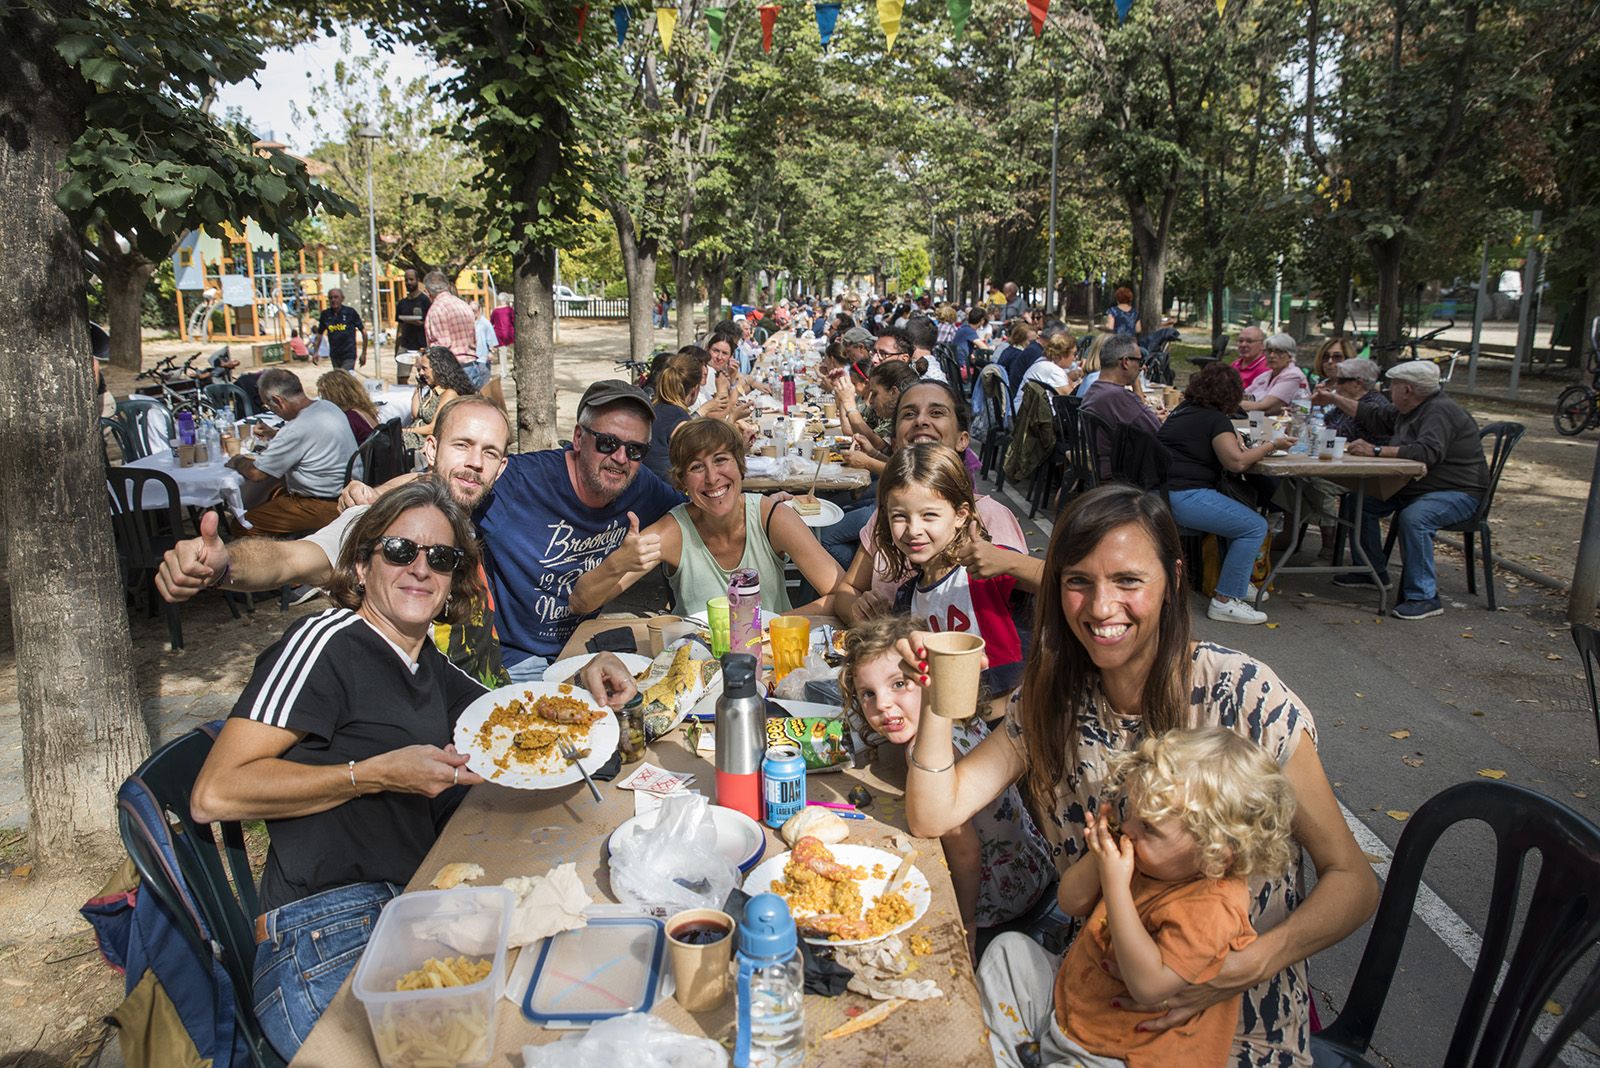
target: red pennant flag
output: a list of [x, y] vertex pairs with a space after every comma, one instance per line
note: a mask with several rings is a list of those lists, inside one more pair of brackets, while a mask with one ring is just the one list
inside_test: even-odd
[[764, 4], [758, 7], [762, 29], [762, 47], [764, 53], [770, 53], [772, 45], [772, 34], [776, 19], [781, 7], [777, 4]]
[[577, 32], [578, 42], [581, 43], [583, 39], [589, 7], [587, 3], [576, 6], [575, 10], [578, 18], [578, 28]]
[[1042, 35], [1049, 7], [1049, 0], [1028, 0], [1028, 6], [1036, 38]]

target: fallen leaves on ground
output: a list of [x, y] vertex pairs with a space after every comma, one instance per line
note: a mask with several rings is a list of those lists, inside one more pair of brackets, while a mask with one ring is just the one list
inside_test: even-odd
[[1564, 658], [1560, 654], [1553, 653], [1547, 653], [1545, 657], [1547, 661], [1562, 661]]
[[1388, 733], [1390, 737], [1397, 740], [1403, 740], [1411, 737], [1411, 731], [1408, 729], [1400, 729]]
[[1402, 762], [1406, 765], [1413, 768], [1422, 767], [1425, 761], [1419, 756], [1402, 756]]
[[1275, 622], [1269, 622], [1264, 625], [1266, 629], [1277, 629], [1280, 624]]
[[1398, 822], [1403, 822], [1410, 818], [1411, 812], [1404, 810], [1392, 810], [1386, 810], [1386, 815]]
[[1363, 851], [1365, 857], [1370, 864], [1377, 865], [1387, 863], [1387, 859], [1381, 855], [1370, 852]]
[[1479, 776], [1495, 780], [1501, 780], [1506, 778], [1507, 774], [1505, 771], [1497, 769], [1481, 768], [1476, 772]]
[[1544, 1011], [1550, 1015], [1559, 1017], [1563, 1014], [1564, 1010], [1563, 1006], [1558, 1002], [1554, 1000], [1548, 1000], [1544, 1006]]

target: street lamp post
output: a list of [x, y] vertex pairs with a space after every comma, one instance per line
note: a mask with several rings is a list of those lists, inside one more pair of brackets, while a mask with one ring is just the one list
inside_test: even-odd
[[372, 157], [374, 144], [382, 134], [374, 127], [368, 123], [355, 132], [355, 136], [366, 142], [366, 176], [369, 224], [369, 250], [371, 263], [372, 329], [371, 333], [374, 359], [373, 372], [376, 377], [381, 378], [381, 343], [382, 319], [379, 289], [378, 259], [376, 251], [375, 204], [373, 188]]

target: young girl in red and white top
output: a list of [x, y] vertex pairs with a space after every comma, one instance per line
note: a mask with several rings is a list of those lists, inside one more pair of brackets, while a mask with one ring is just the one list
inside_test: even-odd
[[[910, 616], [921, 630], [975, 632], [984, 639], [989, 666], [983, 673], [983, 691], [991, 702], [984, 719], [1004, 715], [1006, 700], [1022, 679], [1023, 655], [1021, 639], [1010, 609], [1010, 597], [1018, 579], [1007, 573], [979, 579], [961, 563], [977, 540], [989, 541], [961, 455], [941, 444], [918, 444], [899, 449], [890, 459], [879, 479], [879, 507], [875, 518], [873, 575], [860, 574], [864, 569], [853, 565], [845, 580], [856, 594], [867, 594], [874, 576], [897, 586], [893, 612]], [[849, 623], [867, 615], [847, 593], [842, 599], [836, 586], [836, 607]]]

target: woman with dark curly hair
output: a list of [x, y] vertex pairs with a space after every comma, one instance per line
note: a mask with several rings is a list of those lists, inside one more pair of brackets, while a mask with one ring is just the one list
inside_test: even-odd
[[1228, 542], [1215, 593], [1206, 613], [1212, 620], [1249, 624], [1266, 622], [1267, 615], [1248, 604], [1256, 594], [1248, 579], [1268, 525], [1260, 514], [1220, 490], [1225, 471], [1242, 472], [1267, 455], [1288, 448], [1288, 440], [1280, 438], [1247, 449], [1241, 444], [1230, 419], [1244, 395], [1239, 372], [1219, 362], [1203, 369], [1188, 382], [1183, 401], [1167, 418], [1157, 436], [1170, 453], [1168, 490], [1173, 514], [1181, 527], [1216, 534]]
[[191, 792], [191, 810], [197, 821], [265, 819], [271, 840], [260, 891], [263, 913], [256, 924], [255, 1009], [267, 1038], [285, 1060], [291, 1059], [361, 954], [382, 906], [400, 893], [428, 852], [464, 787], [483, 782], [451, 744], [456, 719], [486, 689], [447, 660], [430, 639], [434, 622], [458, 623], [468, 618], [484, 595], [472, 525], [443, 482], [429, 476], [385, 495], [354, 522], [341, 550], [329, 591], [337, 607], [298, 620], [257, 660], [254, 672], [213, 746]]
[[435, 346], [418, 355], [414, 371], [417, 380], [412, 403], [412, 422], [403, 435], [405, 447], [410, 450], [420, 450], [426, 438], [432, 434], [437, 412], [456, 397], [472, 395], [477, 392], [462, 366], [449, 349], [442, 346]]

